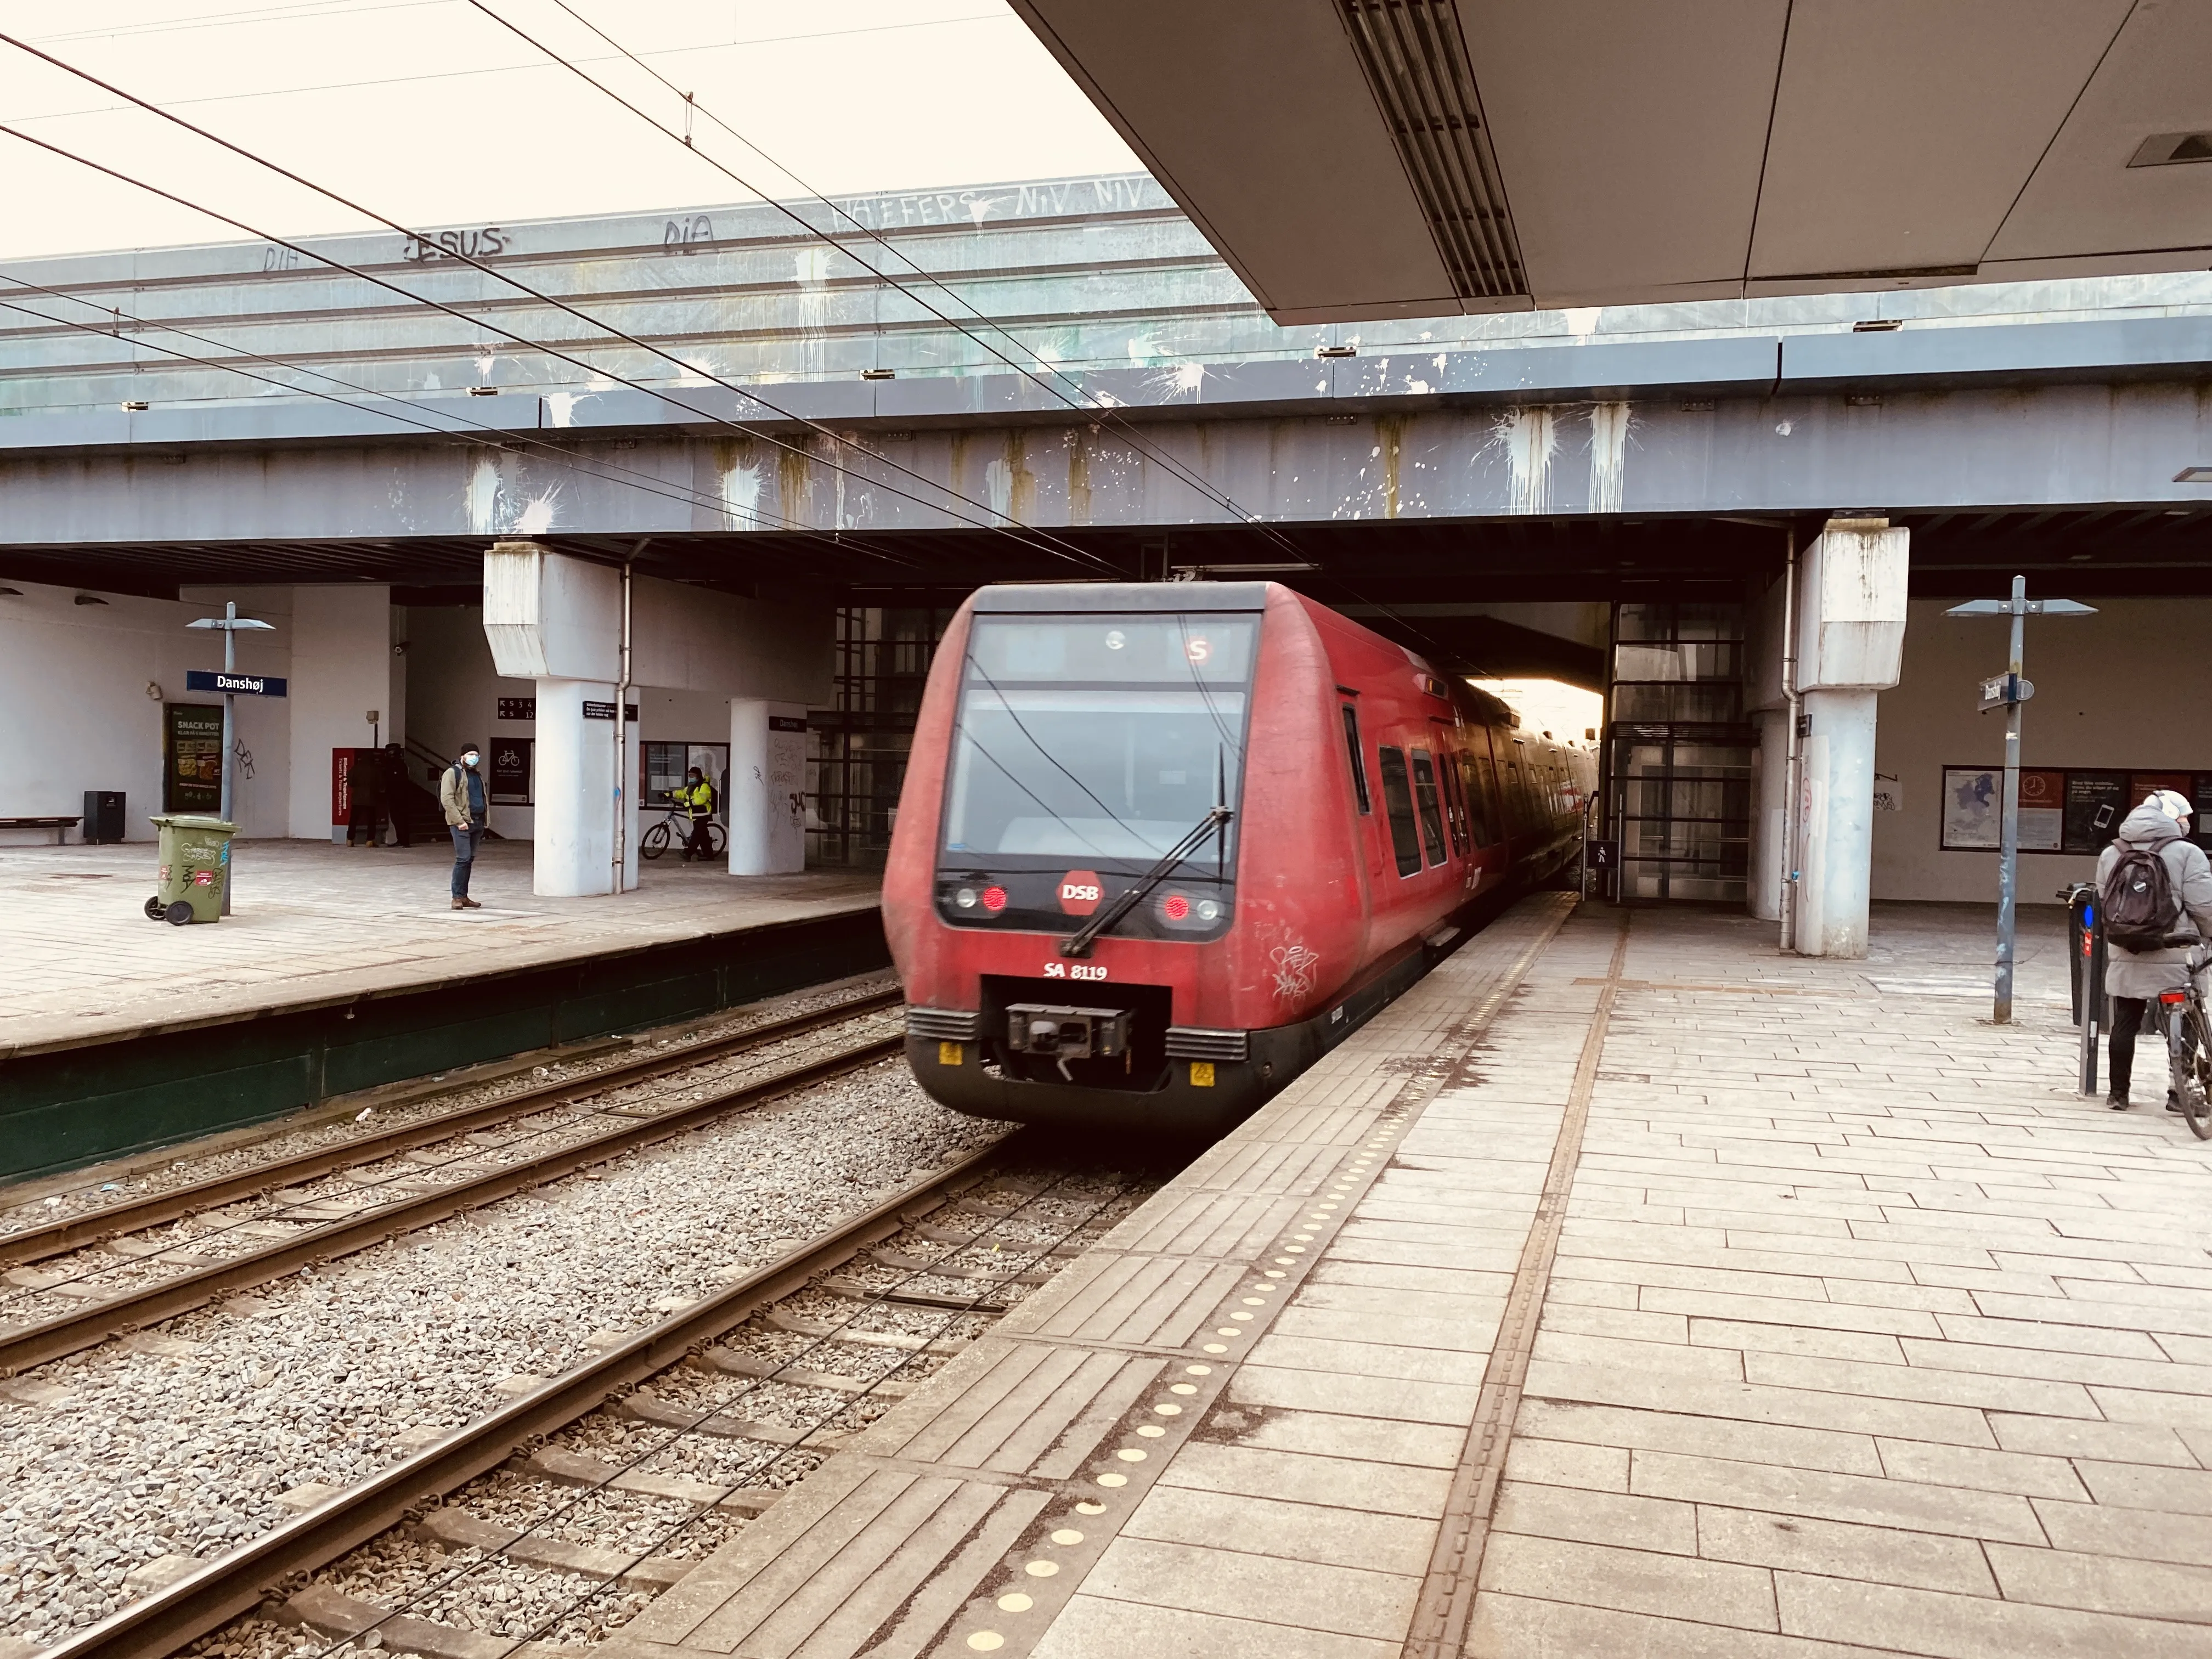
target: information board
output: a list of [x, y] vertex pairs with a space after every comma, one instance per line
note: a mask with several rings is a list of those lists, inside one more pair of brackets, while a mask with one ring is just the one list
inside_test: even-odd
[[[2112, 840], [2128, 813], [2155, 789], [2171, 789], [2191, 799], [2198, 811], [2191, 823], [2192, 841], [2212, 847], [2212, 772], [2147, 771], [2023, 768], [2020, 774], [2019, 846], [2022, 852], [2097, 854]], [[1942, 850], [1997, 850], [2001, 843], [2002, 774], [2001, 766], [1943, 767], [1940, 845]]]
[[489, 748], [489, 801], [494, 805], [530, 805], [534, 744], [532, 738], [494, 737]]
[[165, 705], [165, 720], [163, 811], [167, 813], [214, 813], [220, 811], [223, 713], [220, 706], [170, 703]]

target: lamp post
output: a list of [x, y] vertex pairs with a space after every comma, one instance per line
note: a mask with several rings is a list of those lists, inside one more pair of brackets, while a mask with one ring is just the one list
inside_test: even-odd
[[[234, 823], [234, 695], [228, 690], [224, 691], [219, 817], [226, 823]], [[235, 636], [240, 630], [271, 630], [274, 625], [262, 621], [238, 617], [236, 601], [227, 601], [224, 617], [198, 619], [185, 625], [191, 629], [222, 629], [224, 636], [224, 668], [226, 674], [235, 673]], [[223, 885], [222, 915], [230, 915], [235, 866], [234, 860]]]
[[1950, 608], [1945, 614], [1954, 617], [2007, 616], [2010, 620], [2008, 667], [2004, 675], [1982, 682], [1982, 712], [2002, 705], [2007, 711], [2001, 826], [1999, 908], [1992, 1023], [2010, 1023], [2013, 1002], [2017, 878], [2019, 779], [2023, 705], [2033, 694], [2033, 684], [2023, 678], [2024, 623], [2027, 615], [2082, 616], [2095, 614], [2094, 608], [2068, 599], [2028, 600], [2023, 575], [2013, 577], [2009, 599], [1977, 599]]

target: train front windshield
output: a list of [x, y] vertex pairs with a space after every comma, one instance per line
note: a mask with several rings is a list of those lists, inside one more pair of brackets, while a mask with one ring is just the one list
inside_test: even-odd
[[[1261, 620], [1257, 615], [977, 616], [969, 637], [944, 823], [944, 860], [996, 868], [1086, 867], [1141, 872], [1176, 845], [1218, 804], [1237, 809], [1243, 768], [1250, 685]], [[1181, 867], [1189, 874], [1226, 877], [1234, 866], [1234, 825], [1227, 836], [1206, 840]]]

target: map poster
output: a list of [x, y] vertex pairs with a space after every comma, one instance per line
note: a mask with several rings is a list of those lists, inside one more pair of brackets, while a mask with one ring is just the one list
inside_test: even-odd
[[2020, 773], [2018, 845], [2022, 851], [2058, 851], [2062, 849], [2067, 775], [2063, 769], [2024, 769]]
[[2067, 773], [2064, 814], [2063, 850], [2076, 853], [2097, 853], [2112, 841], [2130, 804], [2130, 779], [2127, 774], [2074, 770]]
[[1947, 767], [1942, 771], [1942, 806], [1941, 848], [1944, 850], [1995, 850], [2000, 846], [2002, 769]]

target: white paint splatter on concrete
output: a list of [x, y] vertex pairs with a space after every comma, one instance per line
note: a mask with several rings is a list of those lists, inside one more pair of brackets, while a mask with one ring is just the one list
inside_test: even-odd
[[1206, 364], [1198, 361], [1172, 367], [1147, 378], [1152, 396], [1161, 400], [1186, 396], [1196, 398], [1200, 395], [1206, 374]]
[[1774, 429], [1777, 434], [1786, 438], [1791, 434], [1795, 422], [1790, 420], [1784, 420], [1777, 424]]
[[553, 528], [556, 502], [560, 487], [556, 485], [528, 501], [517, 518], [513, 527], [514, 533], [529, 536], [545, 533]]
[[1597, 331], [1601, 314], [1601, 307], [1577, 307], [1563, 309], [1561, 313], [1566, 331], [1577, 343], [1587, 343]]
[[1003, 521], [1010, 521], [1014, 480], [1013, 469], [1003, 458], [989, 461], [985, 470], [985, 479], [988, 507], [994, 515]]
[[544, 395], [544, 400], [553, 425], [557, 428], [568, 428], [574, 424], [574, 412], [578, 405], [591, 395], [587, 393], [554, 392]]
[[1589, 505], [1592, 513], [1617, 514], [1623, 509], [1626, 458], [1632, 423], [1631, 405], [1625, 401], [1593, 404], [1590, 413]]
[[720, 493], [725, 507], [741, 523], [750, 523], [756, 516], [762, 488], [762, 469], [756, 465], [740, 464], [732, 466], [721, 475]]
[[1549, 511], [1550, 468], [1558, 447], [1556, 416], [1549, 405], [1509, 409], [1493, 418], [1492, 442], [1485, 449], [1502, 453], [1509, 468], [1509, 492], [1506, 511], [1515, 514], [1535, 514]]
[[466, 492], [465, 505], [471, 534], [490, 535], [497, 533], [500, 527], [500, 507], [503, 487], [497, 459], [492, 453], [481, 452], [475, 457]]

